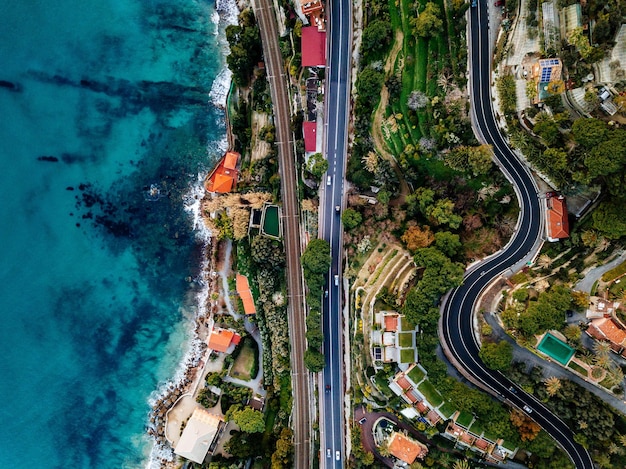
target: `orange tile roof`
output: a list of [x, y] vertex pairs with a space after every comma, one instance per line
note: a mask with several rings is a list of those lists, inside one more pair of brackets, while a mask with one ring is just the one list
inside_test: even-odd
[[416, 404], [416, 407], [420, 413], [423, 413], [429, 410], [429, 409], [423, 401], [421, 401]]
[[216, 174], [214, 179], [213, 188], [213, 192], [226, 193], [230, 192], [232, 190], [233, 182], [233, 178], [229, 176], [222, 174]]
[[398, 321], [398, 315], [385, 315], [384, 318], [384, 322], [385, 330], [391, 332], [395, 332], [397, 331]]
[[485, 450], [489, 447], [489, 442], [488, 442], [485, 440], [481, 439], [477, 439], [474, 444], [476, 447], [484, 451]]
[[395, 432], [391, 437], [388, 447], [388, 451], [392, 455], [408, 464], [412, 464], [420, 453], [422, 452], [422, 448], [419, 443], [402, 435], [402, 434]]
[[226, 352], [228, 349], [235, 335], [234, 331], [222, 329], [214, 329], [211, 333], [208, 343], [208, 347], [213, 350], [217, 352]]
[[460, 440], [465, 443], [471, 445], [474, 443], [475, 439], [473, 436], [467, 433], [463, 433], [460, 437]]
[[412, 388], [412, 386], [409, 382], [404, 375], [402, 375], [396, 379], [397, 384], [404, 390], [406, 391]]
[[566, 208], [565, 199], [560, 196], [558, 197], [551, 197], [547, 199], [548, 211], [547, 209], [548, 225], [548, 234], [550, 238], [559, 239], [569, 237], [569, 231], [567, 210]]
[[232, 151], [228, 151], [225, 156], [224, 159], [224, 168], [232, 170], [236, 170], [237, 165], [240, 154], [236, 152]]
[[419, 401], [419, 398], [409, 391], [405, 395], [411, 403], [415, 403]]
[[592, 325], [596, 327], [608, 340], [614, 344], [625, 345], [626, 337], [626, 331], [617, 326], [617, 324], [610, 318], [600, 318], [592, 321]]
[[255, 314], [256, 312], [254, 301], [252, 296], [247, 277], [239, 274], [236, 274], [236, 289], [243, 303], [244, 309], [246, 315]]

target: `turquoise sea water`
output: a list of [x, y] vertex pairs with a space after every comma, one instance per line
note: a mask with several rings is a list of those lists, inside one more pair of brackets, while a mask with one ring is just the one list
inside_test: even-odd
[[[183, 209], [185, 197], [223, 150], [224, 129], [223, 112], [211, 105], [208, 91], [224, 64], [223, 35], [219, 33], [213, 0], [32, 0], [0, 3], [0, 79], [18, 84], [19, 91], [0, 87], [0, 163], [0, 313], [0, 467], [115, 468], [144, 466], [152, 444], [145, 434], [150, 398], [173, 374], [182, 359], [200, 285], [188, 279], [197, 277], [202, 244], [192, 229], [191, 214]], [[146, 196], [151, 184], [158, 184], [162, 196], [155, 201]]]

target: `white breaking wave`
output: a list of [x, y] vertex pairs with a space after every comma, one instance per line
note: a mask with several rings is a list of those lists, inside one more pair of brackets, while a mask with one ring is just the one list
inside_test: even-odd
[[216, 10], [219, 14], [222, 21], [225, 25], [235, 25], [238, 21], [239, 9], [235, 0], [216, 0]]
[[232, 72], [225, 66], [218, 74], [214, 80], [209, 95], [214, 106], [224, 109], [226, 105], [227, 98], [230, 87], [232, 76]]
[[199, 173], [195, 184], [191, 185], [188, 191], [183, 197], [184, 209], [191, 217], [193, 224], [193, 231], [195, 232], [196, 238], [204, 242], [208, 242], [212, 236], [212, 232], [206, 225], [203, 220], [201, 210], [201, 203], [205, 193], [204, 185], [203, 182], [207, 174]]

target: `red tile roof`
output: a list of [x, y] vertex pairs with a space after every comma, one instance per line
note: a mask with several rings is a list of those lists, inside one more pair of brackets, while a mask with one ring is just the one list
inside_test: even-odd
[[441, 418], [438, 413], [434, 410], [431, 410], [426, 416], [426, 417], [433, 425], [435, 424], [441, 420]]
[[209, 348], [217, 352], [226, 352], [234, 338], [235, 334], [232, 330], [218, 329], [213, 330], [209, 336], [208, 347]]
[[314, 26], [302, 27], [301, 45], [302, 43], [301, 64], [303, 67], [318, 66], [325, 66], [326, 62], [326, 32], [320, 32], [317, 27]]
[[488, 442], [485, 440], [482, 439], [478, 439], [474, 442], [474, 446], [484, 451], [489, 447], [489, 442]]
[[316, 133], [317, 123], [310, 121], [304, 121], [303, 124], [303, 130], [305, 145], [305, 152], [316, 152]]
[[224, 168], [234, 170], [236, 169], [238, 161], [240, 154], [236, 152], [232, 151], [228, 151], [225, 156], [224, 161]]
[[412, 386], [409, 382], [404, 375], [402, 375], [396, 379], [397, 384], [404, 390], [407, 391], [412, 388]]
[[422, 452], [422, 446], [418, 442], [399, 433], [393, 433], [389, 442], [388, 449], [389, 453], [399, 459], [411, 465]]
[[423, 401], [420, 401], [415, 405], [419, 412], [422, 413], [423, 413], [429, 410], [429, 409]]
[[239, 274], [236, 274], [236, 289], [243, 303], [244, 309], [246, 315], [255, 314], [256, 312], [254, 301], [252, 296], [247, 277]]
[[395, 332], [397, 331], [398, 321], [398, 316], [399, 315], [396, 314], [392, 315], [384, 315], [384, 319], [385, 329], [386, 331]]
[[595, 328], [605, 337], [613, 344], [618, 344], [622, 346], [626, 346], [626, 332], [622, 329], [610, 318], [600, 318], [592, 320], [590, 328]]
[[567, 210], [565, 200], [561, 195], [557, 197], [550, 197], [546, 199], [548, 208], [547, 212], [548, 224], [548, 237], [555, 239], [560, 239], [569, 237], [569, 230]]

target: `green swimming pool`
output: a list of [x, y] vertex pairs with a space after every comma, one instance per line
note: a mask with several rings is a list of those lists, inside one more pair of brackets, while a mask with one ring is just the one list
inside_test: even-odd
[[538, 350], [564, 365], [566, 365], [574, 354], [575, 350], [571, 347], [548, 332], [537, 346]]
[[279, 210], [278, 206], [274, 205], [266, 206], [263, 227], [263, 231], [267, 234], [274, 237], [279, 237], [280, 233], [279, 220]]

